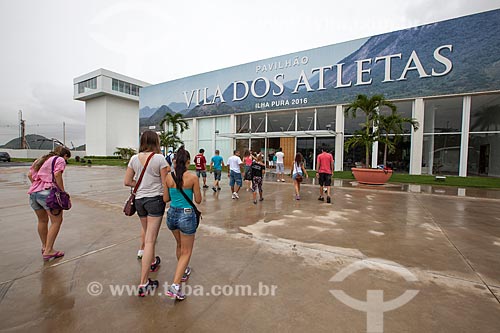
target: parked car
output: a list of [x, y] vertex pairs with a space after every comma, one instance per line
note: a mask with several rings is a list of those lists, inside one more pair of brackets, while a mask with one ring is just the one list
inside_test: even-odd
[[0, 152], [0, 161], [10, 162], [11, 160], [11, 159], [10, 155], [6, 152]]

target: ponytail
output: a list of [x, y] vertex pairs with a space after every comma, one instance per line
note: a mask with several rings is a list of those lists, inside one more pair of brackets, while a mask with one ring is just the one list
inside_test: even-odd
[[188, 151], [184, 149], [184, 146], [181, 146], [177, 151], [176, 153], [175, 172], [176, 177], [174, 177], [174, 180], [178, 189], [183, 187], [183, 176], [186, 171], [187, 171], [186, 162], [190, 159], [190, 155]]

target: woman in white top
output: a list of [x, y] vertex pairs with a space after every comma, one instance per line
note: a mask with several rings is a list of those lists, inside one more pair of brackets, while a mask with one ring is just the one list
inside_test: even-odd
[[296, 200], [300, 200], [300, 184], [303, 178], [304, 177], [308, 178], [308, 175], [304, 166], [304, 159], [301, 153], [299, 152], [298, 152], [295, 157], [295, 158], [292, 170], [292, 178], [294, 183], [295, 193], [295, 198]]
[[142, 227], [142, 231], [145, 235], [145, 244], [142, 262], [141, 276], [139, 290], [139, 296], [143, 297], [159, 285], [158, 281], [154, 281], [148, 278], [150, 271], [154, 272], [158, 269], [161, 261], [160, 257], [155, 255], [155, 244], [166, 206], [163, 200], [163, 184], [170, 169], [160, 150], [159, 138], [156, 132], [150, 131], [146, 131], [141, 135], [139, 153], [131, 158], [125, 176], [124, 185], [134, 187], [144, 167], [149, 159], [144, 175], [136, 193], [134, 204], [141, 222]]

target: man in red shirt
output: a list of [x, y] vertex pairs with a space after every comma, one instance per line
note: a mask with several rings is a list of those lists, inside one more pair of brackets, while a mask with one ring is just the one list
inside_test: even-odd
[[199, 154], [194, 157], [194, 160], [196, 168], [196, 174], [199, 179], [200, 175], [200, 173], [203, 178], [203, 188], [207, 188], [209, 187], [206, 183], [206, 159], [204, 155], [204, 149], [199, 149]]
[[320, 178], [319, 179], [320, 191], [320, 195], [318, 200], [325, 201], [323, 196], [324, 192], [324, 188], [326, 188], [327, 198], [327, 203], [331, 203], [330, 190], [331, 186], [331, 182], [334, 168], [334, 160], [332, 155], [327, 152], [325, 148], [322, 148], [322, 153], [318, 155], [317, 160], [316, 166], [317, 172], [316, 177]]

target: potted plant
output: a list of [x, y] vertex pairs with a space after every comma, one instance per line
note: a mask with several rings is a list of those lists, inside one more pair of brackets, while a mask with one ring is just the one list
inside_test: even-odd
[[[385, 99], [384, 95], [374, 95], [370, 97], [360, 94], [353, 102], [348, 105], [345, 111], [345, 116], [348, 117], [356, 118], [359, 111], [364, 115], [364, 122], [360, 124], [360, 129], [355, 131], [353, 137], [349, 138], [345, 143], [346, 152], [350, 147], [365, 146], [365, 167], [356, 167], [351, 169], [354, 176], [360, 183], [377, 185], [384, 184], [389, 180], [392, 175], [392, 170], [385, 167], [383, 169], [370, 167], [371, 155], [373, 143], [377, 141], [381, 141], [385, 144], [384, 163], [384, 167], [386, 162], [387, 150], [392, 151], [395, 149], [395, 142], [403, 132], [402, 125], [408, 122], [418, 129], [418, 123], [412, 119], [404, 118], [398, 114], [395, 104]], [[392, 113], [388, 116], [381, 115], [378, 110], [382, 107], [388, 107]]]

